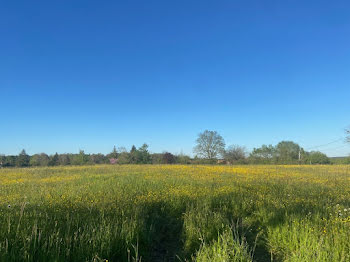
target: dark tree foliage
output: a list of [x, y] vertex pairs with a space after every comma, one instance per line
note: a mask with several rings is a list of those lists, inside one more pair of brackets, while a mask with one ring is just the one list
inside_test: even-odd
[[20, 153], [17, 158], [16, 165], [16, 166], [21, 167], [28, 167], [30, 162], [30, 156], [25, 153], [27, 152], [23, 149]]
[[130, 153], [136, 152], [137, 150], [135, 145], [133, 145], [130, 151]]
[[52, 157], [51, 155], [49, 162], [49, 166], [55, 166], [59, 165], [59, 157], [57, 151]]
[[18, 156], [6, 156], [5, 158], [5, 162], [3, 164], [4, 167], [12, 167], [16, 166]]
[[6, 161], [6, 156], [4, 155], [0, 155], [0, 168], [3, 167]]
[[148, 150], [148, 146], [147, 144], [143, 144], [140, 148], [136, 150], [136, 163], [139, 164], [150, 164], [151, 162], [151, 158], [150, 154]]
[[175, 156], [172, 154], [168, 152], [164, 152], [166, 153], [162, 154], [162, 163], [165, 164], [174, 164], [175, 162]]
[[136, 145], [133, 145], [128, 156], [129, 158], [129, 160], [128, 160], [130, 164], [136, 164], [137, 162], [137, 150], [135, 146]]

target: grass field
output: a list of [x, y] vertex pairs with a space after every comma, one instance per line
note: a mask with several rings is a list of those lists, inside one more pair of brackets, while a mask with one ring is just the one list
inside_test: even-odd
[[350, 261], [350, 169], [346, 166], [206, 166], [135, 165], [131, 166], [97, 166], [9, 169], [0, 169], [0, 261], [209, 261]]

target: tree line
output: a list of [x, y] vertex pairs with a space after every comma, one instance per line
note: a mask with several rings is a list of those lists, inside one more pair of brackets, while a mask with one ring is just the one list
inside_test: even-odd
[[111, 153], [105, 155], [100, 153], [96, 154], [88, 154], [83, 151], [85, 150], [80, 150], [78, 154], [72, 154], [70, 153], [49, 155], [45, 153], [36, 154], [29, 156], [24, 149], [17, 155], [0, 155], [0, 167], [22, 167], [53, 166], [82, 165], [107, 164], [181, 164], [190, 164], [191, 158], [183, 154], [177, 155], [168, 152], [160, 153], [150, 153], [147, 144], [144, 144], [138, 148], [134, 146], [128, 151], [124, 148], [118, 148], [114, 147]]
[[[220, 159], [219, 163], [228, 164], [330, 164], [334, 163], [345, 164], [350, 164], [350, 157], [344, 158], [339, 158], [335, 161], [333, 161], [325, 154], [319, 151], [312, 151], [308, 152], [295, 142], [291, 141], [282, 141], [275, 145], [263, 145], [258, 148], [254, 148], [248, 155], [248, 153], [245, 147], [237, 145], [231, 145], [227, 147], [223, 138], [217, 131], [212, 131], [206, 130], [199, 134], [194, 149], [195, 155], [201, 158], [214, 161], [219, 158]], [[346, 130], [348, 136], [348, 140], [350, 143], [350, 130]]]
[[[350, 164], [350, 157], [333, 160], [323, 153], [318, 151], [307, 152], [299, 145], [292, 141], [282, 141], [275, 145], [263, 145], [258, 148], [254, 148], [249, 154], [245, 147], [237, 145], [231, 145], [227, 147], [223, 138], [217, 131], [212, 131], [206, 130], [199, 134], [196, 140], [196, 144], [193, 150], [196, 157], [191, 157], [183, 154], [175, 155], [169, 152], [157, 153], [150, 153], [148, 149], [148, 145], [144, 144], [138, 148], [133, 145], [129, 151], [122, 147], [117, 149], [114, 145], [113, 150], [108, 154], [87, 154], [81, 149], [78, 154], [65, 153], [49, 155], [45, 153], [36, 154], [29, 156], [24, 149], [17, 155], [0, 155], [0, 167], [59, 166], [73, 165], [114, 164], [330, 164], [334, 163], [345, 164]], [[350, 135], [350, 131], [346, 132]]]

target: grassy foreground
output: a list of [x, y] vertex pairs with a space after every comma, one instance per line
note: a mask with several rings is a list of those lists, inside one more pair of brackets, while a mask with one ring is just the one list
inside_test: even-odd
[[136, 165], [130, 166], [93, 166], [15, 169], [0, 169], [0, 261], [176, 261], [337, 261], [350, 261], [350, 169], [346, 166], [243, 166], [237, 167], [215, 166], [169, 166]]

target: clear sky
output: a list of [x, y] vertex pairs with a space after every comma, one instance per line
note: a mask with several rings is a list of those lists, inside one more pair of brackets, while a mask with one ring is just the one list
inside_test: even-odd
[[218, 131], [228, 144], [244, 145], [250, 150], [263, 144], [275, 144], [282, 140], [294, 140], [306, 149], [338, 140], [334, 143], [317, 148], [331, 156], [342, 156], [350, 153], [350, 146], [343, 142], [345, 128], [350, 125], [350, 1], [163, 1], [27, 1], [2, 1], [0, 5], [0, 154], [18, 154], [23, 147], [30, 154], [42, 152], [52, 153], [77, 152], [81, 149], [88, 153], [98, 152], [109, 153], [115, 145], [128, 147], [148, 143], [152, 152], [192, 153], [197, 134], [206, 129]]

